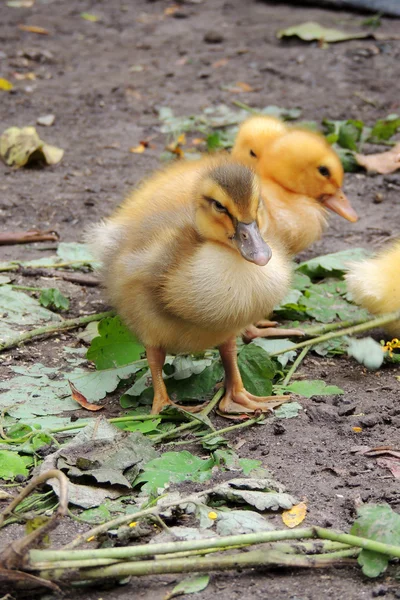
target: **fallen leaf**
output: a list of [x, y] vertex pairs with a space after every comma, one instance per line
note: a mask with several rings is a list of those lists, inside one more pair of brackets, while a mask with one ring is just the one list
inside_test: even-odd
[[20, 80], [29, 80], [31, 81], [36, 80], [36, 74], [33, 72], [22, 73], [14, 72], [13, 75], [14, 78], [19, 81]]
[[2, 78], [0, 78], [0, 90], [7, 91], [9, 91], [13, 89], [13, 84], [6, 79]]
[[400, 459], [393, 457], [391, 458], [377, 458], [377, 464], [380, 466], [388, 469], [396, 479], [400, 479]]
[[68, 380], [71, 390], [73, 399], [84, 408], [90, 411], [96, 411], [100, 410], [104, 408], [104, 406], [96, 404], [92, 404], [88, 402], [84, 395], [80, 393], [78, 389], [75, 386], [70, 380]]
[[221, 88], [232, 93], [236, 93], [251, 92], [255, 90], [248, 84], [244, 82], [239, 81], [237, 82], [236, 82], [234, 86], [225, 87]]
[[177, 12], [179, 10], [179, 6], [177, 5], [173, 5], [169, 7], [167, 7], [164, 11], [164, 15], [166, 16], [170, 16]]
[[282, 516], [282, 520], [285, 525], [290, 528], [293, 528], [303, 522], [306, 516], [307, 512], [307, 507], [304, 502], [300, 502], [300, 503], [294, 506], [289, 510], [283, 511]]
[[64, 150], [47, 144], [40, 139], [34, 127], [26, 127], [22, 128], [12, 127], [6, 130], [0, 137], [0, 156], [7, 165], [18, 168], [23, 166], [32, 161], [44, 160], [47, 164], [51, 165], [59, 163], [64, 155]]
[[353, 426], [355, 427], [352, 427], [353, 432], [358, 433], [362, 432], [362, 428], [358, 426]]
[[130, 153], [135, 153], [140, 154], [146, 151], [146, 146], [142, 143], [139, 144], [139, 145], [135, 147], [131, 147], [129, 150]]
[[208, 585], [211, 577], [207, 574], [205, 575], [201, 575], [193, 576], [187, 579], [183, 580], [174, 587], [172, 591], [168, 593], [164, 596], [163, 600], [170, 600], [177, 596], [200, 592], [205, 589]]
[[376, 172], [382, 174], [388, 174], [400, 169], [400, 143], [398, 143], [390, 150], [385, 152], [367, 155], [360, 154], [356, 153], [355, 156], [357, 163], [368, 171]]
[[29, 8], [33, 6], [34, 2], [34, 0], [9, 0], [7, 1], [7, 5], [8, 7], [21, 8]]
[[304, 41], [313, 41], [338, 42], [369, 37], [371, 34], [368, 32], [361, 32], [347, 33], [336, 29], [326, 28], [315, 22], [307, 22], [293, 26], [283, 30], [278, 31], [276, 35], [280, 39], [287, 37], [291, 37], [295, 36]]
[[228, 63], [229, 59], [227, 58], [223, 58], [219, 60], [218, 60], [213, 63], [212, 62], [212, 67], [215, 68], [219, 68], [226, 65]]
[[101, 18], [93, 14], [85, 12], [82, 12], [80, 15], [82, 19], [92, 22], [98, 22], [100, 19]]
[[193, 144], [191, 145], [197, 145], [201, 144], [205, 142], [204, 138], [194, 138], [191, 143]]
[[50, 35], [50, 32], [46, 29], [38, 26], [30, 25], [26, 25], [20, 24], [16, 27], [22, 31], [34, 33], [42, 35]]

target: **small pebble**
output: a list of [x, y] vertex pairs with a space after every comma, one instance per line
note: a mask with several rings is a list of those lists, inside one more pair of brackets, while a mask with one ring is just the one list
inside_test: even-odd
[[49, 114], [41, 116], [37, 119], [37, 124], [40, 125], [48, 127], [53, 125], [55, 120], [55, 115], [53, 114]]
[[382, 585], [378, 585], [380, 586], [375, 587], [372, 592], [372, 597], [379, 597], [384, 596], [387, 594], [388, 590], [387, 586]]
[[286, 428], [285, 427], [282, 423], [278, 422], [275, 422], [273, 425], [273, 434], [276, 435], [282, 435], [286, 432]]
[[213, 30], [209, 30], [211, 31], [206, 32], [203, 39], [206, 43], [213, 44], [218, 44], [223, 42], [224, 41], [224, 37], [220, 32]]
[[382, 193], [378, 192], [376, 193], [375, 193], [373, 201], [374, 204], [379, 204], [383, 202], [384, 198]]

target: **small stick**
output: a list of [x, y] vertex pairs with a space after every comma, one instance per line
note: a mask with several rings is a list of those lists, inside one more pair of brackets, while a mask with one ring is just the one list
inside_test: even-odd
[[20, 232], [8, 232], [0, 233], [0, 245], [11, 245], [18, 244], [31, 243], [45, 241], [58, 241], [59, 237], [58, 233], [52, 230], [41, 231], [39, 230], [30, 230], [32, 231]]
[[114, 316], [114, 311], [106, 311], [108, 312], [97, 313], [73, 319], [64, 320], [63, 322], [52, 325], [43, 326], [28, 332], [20, 334], [13, 338], [3, 344], [0, 344], [0, 352], [13, 347], [18, 346], [23, 343], [28, 341], [29, 342], [38, 337], [45, 335], [52, 335], [59, 332], [67, 330], [74, 329], [91, 322], [100, 320], [107, 317]]

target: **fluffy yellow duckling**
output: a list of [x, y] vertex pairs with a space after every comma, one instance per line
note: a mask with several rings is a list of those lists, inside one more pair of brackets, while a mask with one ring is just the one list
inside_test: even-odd
[[269, 410], [271, 397], [256, 397], [245, 390], [238, 368], [235, 338], [248, 324], [261, 318], [281, 300], [287, 291], [290, 277], [290, 267], [284, 255], [275, 247], [271, 250], [260, 233], [258, 221], [260, 194], [258, 179], [251, 170], [226, 156], [217, 156], [191, 162], [177, 163], [156, 174], [131, 193], [110, 219], [91, 232], [92, 248], [103, 264], [103, 279], [110, 300], [126, 323], [145, 345], [154, 388], [153, 414], [172, 403], [168, 396], [162, 373], [166, 353], [192, 353], [218, 345], [225, 372], [225, 395], [220, 404], [220, 410], [227, 413]]
[[231, 155], [244, 164], [252, 166], [261, 179], [261, 191], [265, 207], [261, 227], [263, 233], [272, 234], [283, 243], [285, 250], [294, 255], [303, 250], [320, 238], [326, 225], [327, 208], [354, 223], [358, 217], [341, 189], [344, 174], [340, 160], [323, 136], [307, 131], [288, 128], [282, 124], [280, 128], [271, 117], [255, 116], [244, 122], [239, 130]]
[[[373, 258], [354, 264], [346, 276], [348, 287], [351, 292], [356, 303], [361, 305], [372, 313], [378, 315], [390, 312], [400, 311], [400, 239], [394, 243], [394, 244], [383, 250]], [[385, 328], [392, 336], [400, 337], [400, 320], [387, 325]]]

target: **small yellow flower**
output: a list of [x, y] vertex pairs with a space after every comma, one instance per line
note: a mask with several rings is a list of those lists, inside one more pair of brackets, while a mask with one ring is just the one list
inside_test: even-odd
[[129, 526], [129, 527], [133, 528], [137, 526], [137, 522], [134, 521], [130, 523]]
[[384, 352], [388, 352], [391, 358], [393, 354], [393, 350], [400, 348], [400, 341], [398, 338], [394, 338], [390, 341], [387, 341], [385, 345], [383, 346], [383, 350]]
[[211, 510], [208, 514], [208, 517], [213, 520], [216, 520], [218, 518], [218, 514], [216, 512], [212, 511]]
[[353, 432], [358, 433], [362, 432], [362, 428], [357, 426], [353, 427], [352, 428]]
[[90, 537], [85, 541], [90, 542], [95, 540], [95, 536], [92, 536]]

